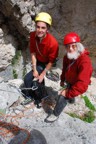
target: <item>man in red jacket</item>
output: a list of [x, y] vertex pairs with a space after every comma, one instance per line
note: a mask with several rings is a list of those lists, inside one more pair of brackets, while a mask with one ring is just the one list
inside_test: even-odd
[[72, 32], [70, 33], [68, 33], [64, 38], [64, 42], [66, 53], [63, 60], [63, 67], [62, 71], [61, 78], [60, 86], [65, 86], [65, 90], [64, 88], [60, 93], [60, 95], [57, 101], [57, 103], [54, 109], [53, 114], [47, 117], [46, 120], [46, 121], [51, 122], [55, 121], [61, 113], [66, 105], [68, 103], [66, 102], [73, 103], [75, 99], [74, 98], [79, 95], [84, 93], [87, 89], [89, 84], [91, 83], [90, 78], [92, 74], [93, 69], [92, 66], [91, 61], [88, 55], [89, 55], [89, 53], [80, 42], [80, 38], [76, 33]]
[[[50, 27], [52, 24], [52, 19], [50, 15], [48, 13], [44, 12], [40, 12], [36, 17], [35, 19], [36, 25], [36, 31], [30, 33], [30, 49], [32, 64], [32, 71], [31, 71], [26, 75], [24, 79], [24, 83], [26, 88], [30, 88], [32, 87], [33, 79], [38, 80], [38, 82], [43, 84], [44, 86], [44, 76], [45, 76], [47, 71], [51, 69], [52, 66], [58, 55], [58, 43], [56, 39], [48, 32]], [[31, 96], [32, 91], [26, 91], [26, 96], [27, 94], [26, 100], [21, 104], [27, 104], [32, 100], [33, 96], [32, 94]]]

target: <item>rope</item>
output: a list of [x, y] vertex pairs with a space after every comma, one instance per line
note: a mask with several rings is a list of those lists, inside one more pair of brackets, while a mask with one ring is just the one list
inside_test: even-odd
[[[24, 110], [18, 109], [19, 108], [14, 108], [11, 113], [12, 114], [5, 114], [5, 115], [1, 113], [0, 114], [0, 136], [7, 141], [11, 138], [11, 139], [14, 138], [14, 134], [16, 136], [20, 131], [21, 130], [25, 132], [26, 132], [27, 135], [26, 140], [25, 138], [21, 144], [27, 144], [30, 138], [30, 132], [27, 130], [19, 127], [20, 123], [19, 125], [19, 120], [24, 117], [28, 119], [29, 117], [33, 117], [35, 116], [39, 117], [40, 115], [40, 110], [37, 114], [37, 116], [35, 112], [34, 114], [33, 104], [32, 102], [32, 105], [29, 106], [31, 107], [23, 106]], [[9, 84], [9, 86], [11, 86], [17, 89], [18, 92], [14, 92], [9, 90], [5, 90], [0, 88], [0, 91], [3, 91], [13, 93], [17, 93], [19, 92], [23, 94], [21, 91], [22, 90], [30, 90], [33, 88], [18, 88], [15, 86]], [[45, 98], [44, 96], [44, 99], [48, 97], [50, 96], [46, 96]], [[31, 110], [30, 113], [29, 115], [29, 110]], [[7, 112], [10, 113], [10, 112], [11, 111]]]
[[[27, 144], [30, 139], [30, 132], [27, 130], [19, 127], [19, 120], [24, 117], [26, 117], [28, 119], [30, 117], [32, 117], [36, 115], [36, 113], [32, 113], [34, 112], [33, 106], [33, 102], [29, 107], [25, 106], [24, 105], [24, 110], [14, 109], [13, 110], [12, 114], [5, 114], [5, 115], [1, 113], [0, 114], [0, 136], [7, 141], [11, 138], [11, 139], [14, 138], [14, 134], [16, 136], [21, 130], [25, 132], [26, 132], [27, 136], [26, 137], [21, 144]], [[14, 111], [19, 110], [20, 112], [18, 114]], [[41, 112], [37, 113], [37, 117], [38, 116], [41, 114], [39, 113]], [[30, 113], [30, 115], [28, 111], [31, 110]]]

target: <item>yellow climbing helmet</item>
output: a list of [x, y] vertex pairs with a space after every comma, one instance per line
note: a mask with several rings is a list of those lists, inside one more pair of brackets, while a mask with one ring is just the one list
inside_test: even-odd
[[50, 25], [51, 27], [52, 23], [52, 19], [50, 15], [48, 13], [44, 12], [40, 12], [35, 18], [35, 22], [40, 21], [42, 21]]

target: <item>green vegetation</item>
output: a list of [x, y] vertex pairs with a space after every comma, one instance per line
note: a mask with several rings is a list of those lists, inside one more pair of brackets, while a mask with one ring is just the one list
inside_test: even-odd
[[12, 65], [15, 65], [18, 61], [21, 55], [21, 51], [19, 49], [16, 53], [16, 54], [12, 60]]
[[90, 101], [87, 96], [82, 96], [83, 100], [84, 98], [85, 104], [90, 110], [96, 111], [96, 109], [92, 103]]
[[96, 109], [89, 99], [88, 98], [87, 96], [83, 96], [82, 94], [82, 98], [84, 99], [85, 104], [89, 109], [89, 111], [82, 116], [80, 116], [74, 113], [68, 113], [71, 117], [78, 118], [86, 122], [90, 123], [94, 121], [95, 120], [95, 116], [94, 111], [95, 113]]
[[[14, 67], [16, 67], [15, 66], [18, 62], [19, 58], [20, 60], [21, 54], [21, 50], [18, 50], [16, 53], [16, 54], [12, 60], [12, 63], [13, 67]], [[14, 68], [13, 71], [13, 78], [16, 79], [18, 78], [18, 75], [15, 69], [16, 68]]]
[[93, 111], [89, 111], [85, 114], [84, 115], [81, 119], [82, 120], [89, 123], [93, 122], [95, 120], [95, 116]]
[[17, 79], [18, 78], [18, 74], [17, 74], [16, 70], [13, 69], [13, 75], [14, 79]]
[[27, 73], [26, 66], [23, 70], [23, 76], [22, 76], [24, 80], [24, 77]]
[[2, 115], [6, 113], [6, 110], [4, 109], [0, 109], [0, 115]]
[[95, 116], [93, 111], [89, 111], [82, 116], [80, 116], [74, 113], [68, 113], [71, 117], [76, 118], [78, 118], [86, 122], [90, 123], [94, 121], [95, 120]]

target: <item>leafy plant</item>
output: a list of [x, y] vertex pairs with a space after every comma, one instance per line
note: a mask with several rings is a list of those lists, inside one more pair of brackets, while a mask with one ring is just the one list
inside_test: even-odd
[[17, 74], [16, 70], [13, 69], [13, 75], [14, 79], [17, 79], [18, 78], [18, 74]]
[[68, 114], [72, 117], [75, 118], [79, 118], [81, 117], [74, 113], [66, 113]]
[[93, 122], [95, 120], [95, 116], [93, 111], [90, 111], [85, 114], [84, 115], [81, 119], [84, 121], [88, 122], [89, 123]]
[[78, 118], [86, 122], [90, 123], [94, 121], [95, 117], [94, 112], [92, 111], [88, 111], [88, 112], [83, 115], [84, 116], [80, 116], [74, 113], [68, 113], [71, 117], [76, 118]]
[[96, 108], [95, 107], [91, 102], [87, 96], [83, 96], [82, 94], [82, 98], [84, 99], [85, 105], [91, 110], [89, 111], [82, 116], [80, 116], [74, 113], [68, 113], [71, 117], [78, 118], [86, 122], [90, 123], [94, 121], [95, 119], [94, 111], [96, 111]]
[[24, 78], [24, 77], [27, 73], [26, 66], [23, 70], [23, 80]]
[[83, 100], [84, 98], [85, 104], [90, 110], [96, 111], [96, 109], [89, 99], [88, 98], [87, 96], [82, 96]]
[[0, 115], [2, 115], [6, 113], [6, 110], [4, 109], [0, 109]]
[[16, 52], [16, 54], [12, 60], [12, 65], [15, 65], [21, 55], [21, 51], [20, 50]]

